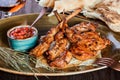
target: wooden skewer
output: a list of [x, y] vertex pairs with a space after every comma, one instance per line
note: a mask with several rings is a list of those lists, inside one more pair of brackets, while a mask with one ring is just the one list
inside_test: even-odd
[[[70, 19], [80, 13], [82, 10], [80, 7], [79, 9], [77, 9], [70, 15], [65, 18], [62, 19], [67, 19], [66, 20], [66, 21], [70, 20]], [[56, 17], [59, 22], [59, 24], [62, 20], [61, 16], [59, 14], [56, 9], [54, 12], [54, 13]]]
[[54, 12], [54, 13], [59, 23], [63, 20], [62, 19], [60, 15], [58, 13], [56, 9]]
[[69, 20], [73, 17], [80, 13], [82, 9], [80, 8], [76, 10], [70, 15], [65, 18], [66, 17], [61, 18], [61, 17], [57, 11], [56, 9], [54, 12], [54, 13], [59, 23], [58, 25], [60, 26], [58, 27], [64, 31], [65, 28], [68, 27], [67, 22]]
[[[88, 18], [82, 15], [76, 15], [75, 17], [83, 19], [87, 19]], [[72, 13], [70, 12], [64, 12], [69, 15]]]

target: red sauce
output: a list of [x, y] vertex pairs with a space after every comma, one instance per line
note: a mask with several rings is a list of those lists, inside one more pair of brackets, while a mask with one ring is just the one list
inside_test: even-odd
[[35, 31], [35, 30], [29, 27], [19, 27], [21, 28], [17, 28], [11, 31], [10, 33], [10, 37], [14, 39], [25, 39], [33, 36]]

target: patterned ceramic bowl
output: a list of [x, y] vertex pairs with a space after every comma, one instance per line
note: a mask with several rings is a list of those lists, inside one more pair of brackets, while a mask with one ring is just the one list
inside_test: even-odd
[[27, 25], [22, 25], [14, 27], [9, 30], [8, 30], [7, 34], [10, 47], [15, 50], [18, 51], [24, 52], [28, 51], [34, 47], [35, 47], [36, 43], [37, 43], [38, 35], [38, 30], [34, 27], [30, 27]]

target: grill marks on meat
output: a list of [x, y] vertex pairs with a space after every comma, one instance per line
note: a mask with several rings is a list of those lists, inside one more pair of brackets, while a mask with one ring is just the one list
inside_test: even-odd
[[[38, 57], [44, 54], [45, 52], [45, 57], [47, 58], [48, 62], [50, 65], [56, 67], [54, 66], [59, 66], [60, 68], [64, 68], [68, 63], [71, 59], [72, 58], [72, 54], [67, 50], [69, 43], [68, 39], [66, 38], [65, 37], [65, 33], [64, 35], [65, 30], [64, 30], [67, 26], [68, 28], [67, 24], [64, 23], [67, 21], [64, 21], [62, 22], [56, 27], [50, 29], [50, 31], [48, 31], [47, 35], [46, 35], [42, 38], [41, 39], [41, 43], [31, 51], [31, 54], [36, 56], [37, 57]], [[55, 65], [54, 65], [55, 63], [59, 63]], [[60, 62], [57, 62], [58, 61]]]
[[61, 29], [63, 25], [61, 23], [60, 26], [59, 26], [52, 28], [44, 38], [41, 39], [42, 43], [39, 45], [34, 49], [33, 50], [34, 54], [37, 50], [37, 55], [36, 53], [35, 56], [39, 56], [43, 54], [44, 53], [47, 55], [45, 56], [48, 61], [48, 63], [51, 67], [64, 68], [67, 66], [73, 57], [79, 60], [85, 60], [89, 59], [93, 57], [97, 54], [98, 51], [104, 49], [109, 43], [110, 45], [110, 41], [101, 37], [100, 37], [99, 33], [95, 32], [96, 30], [96, 25], [95, 25], [92, 23], [87, 22], [83, 22], [81, 23], [76, 25], [72, 27], [68, 27], [67, 24], [64, 24], [64, 29]]
[[71, 52], [73, 56], [74, 57], [79, 60], [86, 60], [91, 58], [95, 56], [96, 54], [97, 53], [90, 50], [91, 49], [84, 47], [86, 46], [80, 45], [74, 45], [76, 46], [72, 46], [70, 49]]
[[64, 51], [62, 55], [51, 62], [50, 65], [51, 67], [64, 68], [65, 68], [72, 58], [72, 56], [71, 51], [70, 53], [67, 49], [66, 51]]
[[67, 50], [67, 46], [69, 43], [70, 42], [66, 39], [65, 38], [55, 41], [55, 45], [51, 48], [53, 49], [51, 49], [47, 52], [48, 58], [48, 59], [52, 61], [53, 60], [57, 57], [62, 53]]
[[72, 44], [70, 47], [70, 50], [73, 56], [78, 59], [81, 60], [85, 60], [89, 59], [93, 57], [97, 54], [98, 51], [104, 49], [109, 43], [110, 45], [110, 41], [101, 37], [100, 36], [96, 31], [95, 33], [96, 27], [93, 23], [82, 22], [82, 23], [76, 25], [68, 29], [66, 29], [66, 33], [68, 38]]
[[84, 32], [86, 33], [82, 33], [81, 36], [81, 40], [80, 40], [75, 43], [74, 43], [72, 47], [70, 47], [70, 50], [74, 57], [80, 60], [85, 60], [89, 59], [93, 57], [97, 54], [98, 51], [103, 49], [109, 44], [111, 43], [106, 39], [102, 39], [98, 34], [99, 33], [93, 32]]
[[41, 41], [43, 42], [41, 43], [31, 51], [31, 55], [32, 54], [38, 57], [39, 56], [40, 56], [49, 49], [50, 45], [54, 40], [54, 36], [59, 30], [59, 28], [57, 27], [53, 27], [55, 28], [51, 28], [50, 31], [48, 31], [47, 35], [44, 37], [43, 37]]
[[56, 26], [58, 27], [55, 27], [51, 28], [48, 32], [41, 40], [42, 42], [30, 52], [32, 56], [33, 55], [34, 55], [38, 57], [40, 56], [49, 49], [50, 45], [54, 40], [54, 36], [55, 36], [57, 32], [59, 32], [63, 25], [63, 22], [61, 22], [61, 23]]
[[[96, 31], [96, 25], [92, 23], [88, 22], [82, 22], [82, 23], [74, 25], [74, 26], [70, 28], [73, 30], [74, 30], [74, 32], [79, 34], [80, 33], [88, 31]], [[89, 26], [89, 27], [88, 28], [88, 26]]]
[[50, 31], [48, 31], [47, 35], [42, 38], [41, 39], [41, 43], [31, 51], [31, 54], [35, 55], [37, 57], [42, 56], [40, 55], [46, 54], [43, 56], [47, 59], [48, 63], [51, 67], [62, 68], [66, 68], [69, 63], [73, 57], [79, 60], [86, 60], [91, 58], [95, 56], [99, 50], [106, 48], [106, 46], [110, 44], [110, 41], [101, 37], [100, 37], [99, 33], [96, 32], [96, 25], [92, 23], [88, 22], [83, 22], [69, 28], [66, 22], [68, 21], [62, 21], [57, 27], [51, 28]]
[[[81, 33], [91, 31], [95, 32], [96, 28], [95, 24], [87, 22], [83, 22], [79, 24], [77, 24], [74, 26], [70, 28], [66, 28], [66, 34], [67, 38], [71, 41], [69, 42], [75, 43], [77, 43], [75, 42], [82, 40], [80, 39], [84, 37], [81, 35]], [[89, 36], [88, 35], [88, 37], [89, 37]]]
[[101, 38], [99, 34], [96, 32], [86, 32], [82, 34], [81, 35], [82, 38], [80, 38], [84, 41], [80, 41], [78, 44], [86, 44], [86, 47], [88, 47], [92, 50], [97, 50], [95, 51], [100, 50], [101, 50], [105, 48], [107, 44], [111, 44], [110, 43], [107, 39]]

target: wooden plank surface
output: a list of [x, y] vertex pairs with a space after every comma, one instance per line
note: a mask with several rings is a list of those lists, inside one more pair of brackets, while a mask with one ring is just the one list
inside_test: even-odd
[[[56, 77], [51, 77], [43, 76], [39, 77], [38, 76], [39, 80], [120, 80], [120, 72], [115, 71], [108, 68], [109, 69], [105, 69], [93, 72], [89, 73], [82, 74], [76, 75], [68, 76], [58, 77], [60, 76]], [[0, 71], [0, 80], [36, 80], [34, 76], [27, 76], [19, 75], [11, 74], [4, 72]]]
[[[82, 74], [78, 75], [68, 76], [58, 77], [60, 76], [56, 77], [49, 77], [43, 76], [39, 77], [38, 76], [39, 80], [120, 80], [120, 72], [112, 70], [113, 69], [108, 68], [106, 69], [105, 69], [89, 73]], [[17, 12], [13, 14], [13, 16], [16, 15], [24, 14], [35, 13], [39, 13], [41, 9], [41, 7], [33, 0], [27, 0], [25, 7], [20, 10]], [[34, 76], [29, 76], [17, 75], [9, 73], [8, 73], [1, 71], [0, 72], [0, 80], [36, 80]], [[2, 14], [4, 13], [0, 12], [0, 18], [4, 15]]]

